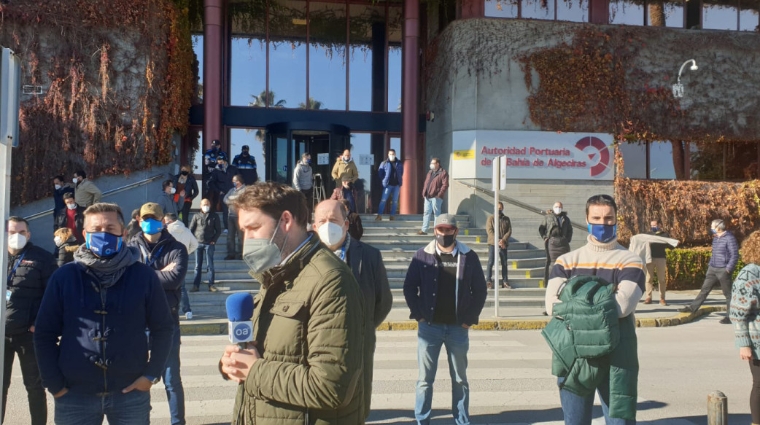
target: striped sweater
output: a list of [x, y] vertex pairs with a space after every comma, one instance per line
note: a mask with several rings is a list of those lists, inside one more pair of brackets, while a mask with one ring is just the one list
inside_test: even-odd
[[575, 276], [598, 276], [609, 282], [617, 285], [616, 297], [619, 317], [625, 317], [633, 313], [644, 291], [645, 279], [642, 261], [640, 257], [618, 244], [616, 239], [608, 243], [600, 243], [589, 235], [587, 245], [559, 257], [552, 267], [545, 297], [546, 311], [550, 316], [554, 304], [559, 302], [559, 291], [567, 280]]
[[755, 359], [760, 359], [760, 318], [758, 315], [758, 300], [760, 300], [760, 266], [753, 264], [749, 264], [740, 271], [733, 285], [729, 316], [734, 327], [736, 347], [752, 347]]

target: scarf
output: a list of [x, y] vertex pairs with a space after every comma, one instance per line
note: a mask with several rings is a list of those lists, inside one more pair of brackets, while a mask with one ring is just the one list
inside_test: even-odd
[[74, 261], [81, 264], [86, 267], [86, 272], [92, 275], [104, 288], [108, 288], [114, 285], [121, 277], [127, 267], [139, 261], [140, 256], [138, 248], [125, 246], [114, 256], [110, 258], [102, 258], [95, 255], [83, 244], [79, 248], [74, 254]]

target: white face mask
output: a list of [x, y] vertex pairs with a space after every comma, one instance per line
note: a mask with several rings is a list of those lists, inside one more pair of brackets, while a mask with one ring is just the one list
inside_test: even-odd
[[176, 188], [173, 188], [173, 186], [170, 190], [170, 194], [175, 194], [176, 192]]
[[75, 210], [77, 207], [76, 203], [67, 204], [69, 203], [66, 204], [66, 205], [69, 210]]
[[430, 170], [435, 170], [436, 168], [434, 164], [430, 164]]
[[332, 222], [328, 222], [318, 227], [318, 233], [320, 240], [324, 243], [329, 247], [333, 246], [339, 243], [343, 238], [345, 234], [342, 226]]
[[350, 159], [350, 157], [348, 156], [344, 156], [343, 159], [344, 161], [348, 162]]
[[63, 242], [62, 238], [58, 236], [55, 236], [54, 238], [54, 242], [56, 246], [61, 246], [61, 245]]
[[27, 243], [27, 238], [23, 235], [19, 233], [9, 235], [8, 240], [8, 246], [10, 249], [19, 250], [23, 249]]
[[210, 206], [202, 206], [201, 208], [202, 212], [207, 213], [210, 211]]
[[75, 185], [78, 181], [78, 177], [77, 179], [76, 177], [72, 179], [72, 180]]
[[388, 157], [390, 161], [394, 161], [396, 157], [395, 155], [389, 155]]
[[57, 184], [55, 185], [54, 186], [56, 190], [60, 190], [62, 186]]
[[554, 207], [553, 210], [556, 215], [558, 215], [562, 212], [562, 208], [560, 207]]

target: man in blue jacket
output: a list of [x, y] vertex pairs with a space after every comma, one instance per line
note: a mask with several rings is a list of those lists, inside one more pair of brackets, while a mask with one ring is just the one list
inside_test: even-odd
[[442, 345], [447, 347], [452, 384], [452, 414], [457, 425], [469, 425], [469, 387], [466, 375], [469, 340], [468, 331], [471, 326], [477, 324], [486, 299], [487, 291], [483, 269], [477, 254], [464, 244], [456, 241], [458, 230], [455, 218], [452, 214], [440, 214], [434, 222], [435, 240], [415, 253], [404, 281], [404, 295], [411, 312], [410, 318], [418, 321], [418, 356], [419, 377], [416, 389], [415, 415], [418, 425], [430, 425], [433, 389], [439, 355]]
[[[55, 397], [55, 424], [60, 425], [89, 425], [102, 424], [104, 415], [112, 423], [150, 424], [150, 389], [162, 372], [169, 353], [174, 326], [167, 303], [155, 272], [139, 262], [139, 251], [123, 244], [126, 229], [121, 209], [116, 204], [96, 203], [85, 211], [85, 243], [75, 254], [75, 262], [64, 265], [51, 276], [40, 307], [35, 326], [34, 343], [43, 384]], [[145, 329], [151, 332], [153, 343], [149, 350]]]
[[163, 379], [169, 404], [172, 425], [185, 425], [184, 391], [180, 374], [180, 345], [179, 306], [188, 266], [188, 255], [186, 247], [175, 239], [163, 226], [164, 212], [160, 205], [150, 202], [143, 205], [140, 210], [140, 224], [142, 232], [138, 233], [128, 244], [138, 249], [140, 261], [154, 270], [163, 289], [169, 306], [174, 324], [171, 349], [165, 367], [161, 375]]
[[[699, 294], [691, 304], [679, 310], [681, 312], [691, 313], [697, 311], [703, 303], [716, 284], [720, 284], [723, 293], [726, 298], [727, 306], [727, 313], [730, 309], [730, 302], [732, 294], [732, 274], [737, 264], [739, 257], [738, 244], [736, 238], [731, 232], [727, 231], [724, 221], [720, 219], [714, 219], [711, 224], [711, 232], [713, 235], [712, 254], [708, 267], [703, 285]], [[731, 324], [728, 314], [719, 322], [722, 324]]]
[[393, 220], [398, 210], [399, 191], [403, 181], [403, 162], [396, 157], [396, 153], [394, 149], [390, 149], [388, 153], [388, 158], [381, 163], [378, 170], [378, 175], [382, 183], [383, 191], [376, 218], [376, 221], [381, 221], [385, 208], [389, 196], [392, 200], [389, 220]]

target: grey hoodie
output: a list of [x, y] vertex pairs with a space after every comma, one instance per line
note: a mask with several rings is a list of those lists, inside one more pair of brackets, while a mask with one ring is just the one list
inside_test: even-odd
[[308, 164], [304, 164], [301, 160], [296, 167], [293, 179], [293, 186], [298, 190], [307, 190], [312, 189], [313, 185], [312, 179], [312, 167]]

